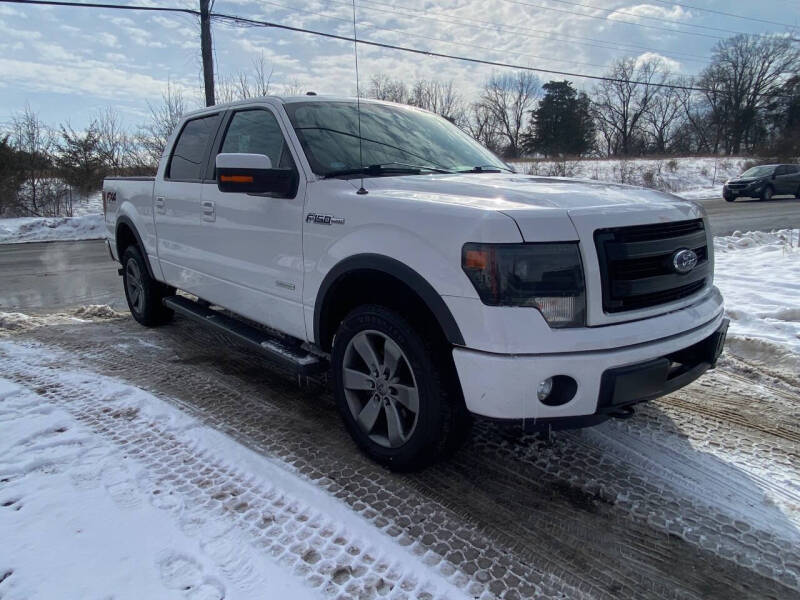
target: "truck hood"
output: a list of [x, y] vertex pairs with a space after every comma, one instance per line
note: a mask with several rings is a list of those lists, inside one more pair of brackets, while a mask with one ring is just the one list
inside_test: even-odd
[[[579, 239], [578, 232], [590, 223], [600, 226], [612, 226], [680, 220], [702, 217], [703, 211], [697, 204], [663, 192], [631, 186], [589, 180], [533, 176], [509, 173], [481, 173], [383, 177], [365, 179], [364, 184], [369, 193], [389, 198], [397, 197], [418, 199], [422, 201], [449, 203], [481, 209], [500, 211], [515, 220], [525, 241], [560, 241]], [[350, 182], [358, 186], [358, 179]]]

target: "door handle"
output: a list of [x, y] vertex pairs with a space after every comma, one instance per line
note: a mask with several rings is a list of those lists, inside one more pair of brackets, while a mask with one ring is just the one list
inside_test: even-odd
[[203, 220], [211, 222], [215, 221], [215, 203], [211, 201], [204, 201], [201, 203], [203, 215]]
[[166, 214], [165, 198], [163, 197], [155, 197], [155, 206], [157, 214]]

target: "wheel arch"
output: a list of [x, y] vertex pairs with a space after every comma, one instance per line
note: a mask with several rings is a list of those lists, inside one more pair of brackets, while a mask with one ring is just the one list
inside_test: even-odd
[[[454, 317], [441, 296], [425, 278], [409, 266], [388, 256], [377, 254], [360, 254], [343, 259], [332, 268], [323, 280], [317, 293], [314, 311], [314, 338], [317, 344], [326, 351], [330, 350], [333, 337], [339, 322], [353, 308], [360, 304], [376, 302], [376, 297], [382, 297], [398, 308], [419, 309], [426, 313], [422, 316], [429, 319], [437, 326], [445, 340], [452, 345], [465, 345], [463, 336]], [[380, 286], [378, 290], [366, 288], [369, 283]]]
[[121, 215], [117, 220], [115, 231], [115, 243], [119, 260], [122, 262], [122, 255], [126, 247], [132, 244], [137, 245], [140, 250], [150, 278], [156, 279], [149, 261], [146, 249], [138, 232], [131, 218], [125, 215]]

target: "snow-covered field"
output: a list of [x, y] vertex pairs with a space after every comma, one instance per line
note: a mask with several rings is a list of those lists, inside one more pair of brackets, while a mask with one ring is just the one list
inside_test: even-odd
[[575, 177], [650, 187], [671, 192], [686, 198], [695, 199], [721, 196], [722, 183], [730, 177], [740, 174], [745, 170], [744, 165], [753, 159], [741, 157], [679, 157], [659, 159], [610, 159], [551, 161], [511, 161], [515, 168], [521, 173], [548, 176]]
[[[562, 161], [517, 161], [512, 163], [519, 172], [540, 175], [577, 177], [647, 186], [675, 193], [685, 198], [694, 199], [720, 196], [722, 183], [728, 178], [741, 173], [748, 158], [694, 158], [690, 157], [670, 159], [598, 160]], [[99, 192], [74, 204], [74, 218], [22, 218], [0, 219], [0, 244], [39, 241], [102, 239], [105, 235], [102, 217], [102, 200]]]
[[750, 232], [715, 238], [715, 282], [725, 297], [726, 311], [731, 321], [727, 346], [728, 352], [771, 367], [793, 373], [796, 378], [800, 371], [800, 229], [771, 232]]

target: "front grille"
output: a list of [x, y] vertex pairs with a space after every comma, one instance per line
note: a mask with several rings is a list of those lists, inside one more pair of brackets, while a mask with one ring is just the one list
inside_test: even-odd
[[[594, 235], [601, 275], [604, 312], [613, 313], [650, 307], [676, 301], [694, 294], [703, 288], [710, 273], [706, 234], [702, 219], [597, 230]], [[683, 274], [676, 272], [672, 265], [672, 258], [676, 251], [687, 248], [694, 250], [698, 257], [698, 264], [690, 273]]]

